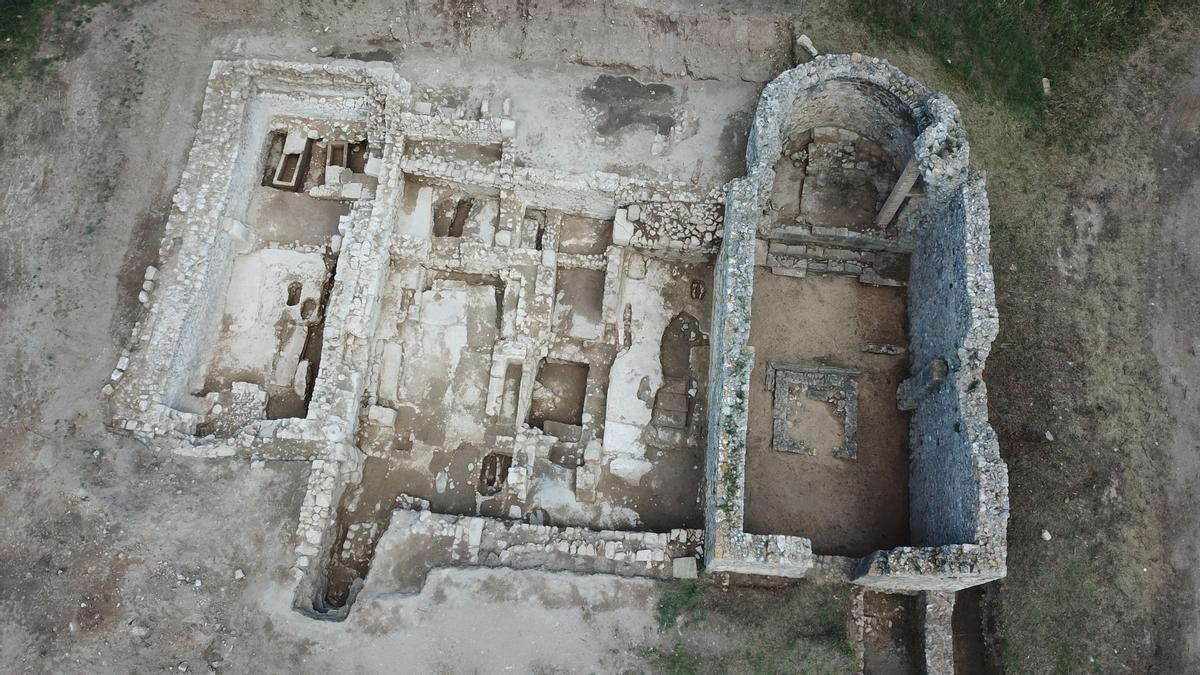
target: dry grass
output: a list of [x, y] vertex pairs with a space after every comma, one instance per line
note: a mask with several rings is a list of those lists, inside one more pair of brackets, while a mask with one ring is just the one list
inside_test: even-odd
[[31, 77], [38, 77], [53, 66], [54, 58], [38, 53], [46, 37], [62, 37], [71, 30], [80, 28], [91, 20], [84, 10], [88, 7], [100, 4], [107, 0], [0, 0], [0, 79], [18, 81]]
[[849, 0], [851, 14], [879, 34], [918, 44], [963, 85], [974, 99], [1001, 101], [1011, 112], [1031, 122], [1040, 122], [1051, 108], [1042, 88], [1042, 77], [1054, 79], [1070, 75], [1079, 60], [1095, 53], [1129, 48], [1165, 9], [1191, 0], [982, 0], [970, 3], [957, 0], [893, 0], [889, 2]]
[[665, 584], [658, 608], [658, 619], [662, 634], [660, 642], [641, 648], [648, 665], [656, 672], [679, 674], [706, 673], [844, 673], [853, 671], [854, 657], [848, 641], [847, 629], [850, 612], [848, 587], [804, 582], [773, 584], [769, 586], [723, 586], [712, 577], [697, 581]]
[[[1171, 600], [1165, 593], [1170, 567], [1165, 555], [1160, 439], [1167, 423], [1147, 329], [1154, 218], [1149, 217], [1158, 188], [1153, 152], [1158, 115], [1170, 90], [1164, 87], [1191, 46], [1200, 20], [1184, 12], [1156, 19], [1132, 50], [1096, 50], [1061, 71], [1043, 117], [1035, 119], [998, 95], [979, 96], [976, 86], [939, 62], [944, 56], [866, 30], [832, 6], [806, 28], [825, 51], [860, 51], [882, 56], [960, 103], [972, 146], [972, 164], [987, 171], [992, 220], [992, 248], [1002, 328], [986, 371], [992, 415], [1010, 471], [1009, 577], [996, 588], [996, 614], [1003, 664], [1009, 672], [1143, 671], [1159, 663], [1172, 639]], [[1040, 539], [1042, 528], [1053, 533], [1051, 542]]]

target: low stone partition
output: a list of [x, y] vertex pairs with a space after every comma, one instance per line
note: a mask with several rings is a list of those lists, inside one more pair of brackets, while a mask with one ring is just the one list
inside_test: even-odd
[[954, 672], [954, 644], [953, 615], [955, 603], [954, 593], [924, 592], [917, 599], [918, 603], [917, 616], [918, 632], [921, 636], [922, 658], [920, 672], [932, 675]]
[[647, 250], [660, 250], [670, 252], [695, 251], [710, 254], [719, 246], [722, 221], [721, 205], [716, 203], [664, 201], [635, 203], [617, 210], [614, 225], [614, 243]]
[[438, 514], [429, 511], [396, 509], [384, 534], [377, 545], [371, 571], [364, 584], [366, 594], [419, 592], [430, 569], [442, 566], [464, 565], [509, 567], [515, 569], [542, 569], [670, 579], [694, 577], [702, 535], [699, 530], [678, 529], [663, 533], [618, 531], [536, 525], [492, 518]]

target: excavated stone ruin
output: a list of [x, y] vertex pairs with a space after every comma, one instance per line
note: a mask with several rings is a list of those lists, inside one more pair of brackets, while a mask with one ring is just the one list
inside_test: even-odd
[[890, 591], [955, 590], [1004, 576], [1007, 477], [988, 418], [981, 372], [997, 326], [988, 255], [988, 211], [982, 177], [968, 168], [968, 147], [955, 105], [879, 60], [825, 55], [781, 75], [763, 91], [747, 149], [747, 175], [727, 185], [702, 186], [601, 172], [570, 174], [515, 160], [517, 123], [507, 111], [436, 108], [385, 64], [344, 61], [307, 64], [249, 60], [213, 63], [196, 138], [169, 217], [157, 267], [147, 268], [140, 319], [105, 391], [112, 428], [154, 446], [190, 456], [306, 462], [310, 472], [296, 531], [295, 608], [317, 618], [342, 619], [359, 595], [416, 591], [433, 566], [486, 565], [670, 578], [695, 576], [698, 568], [794, 577], [840, 570], [853, 583]]

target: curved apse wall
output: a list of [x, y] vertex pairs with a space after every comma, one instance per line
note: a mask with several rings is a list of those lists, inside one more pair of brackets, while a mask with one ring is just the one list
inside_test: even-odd
[[908, 287], [910, 377], [901, 388], [912, 403], [909, 474], [911, 546], [879, 551], [863, 559], [855, 576], [858, 583], [894, 590], [961, 588], [1004, 576], [1007, 511], [1007, 475], [988, 417], [982, 369], [998, 327], [990, 265], [988, 210], [983, 178], [968, 168], [969, 149], [957, 108], [949, 99], [924, 87], [882, 60], [853, 55], [830, 55], [785, 72], [764, 89], [748, 140], [746, 177], [732, 183], [727, 194], [723, 247], [717, 261], [710, 370], [710, 412], [706, 470], [706, 561], [710, 569], [802, 577], [816, 561], [806, 538], [747, 534], [743, 528], [747, 400], [754, 351], [748, 345], [756, 236], [775, 179], [773, 168], [788, 135], [821, 126], [845, 128], [876, 141], [902, 166], [912, 161], [926, 196], [907, 205], [898, 250], [912, 251]]

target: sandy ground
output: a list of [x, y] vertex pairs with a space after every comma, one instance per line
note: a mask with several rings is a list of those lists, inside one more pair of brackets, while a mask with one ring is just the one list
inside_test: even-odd
[[[791, 27], [758, 9], [700, 10], [685, 2], [647, 11], [630, 2], [581, 3], [577, 8], [527, 3], [387, 2], [295, 3], [272, 8], [235, 0], [199, 3], [171, 0], [159, 3], [120, 2], [89, 11], [90, 22], [46, 48], [56, 72], [0, 106], [6, 131], [0, 138], [0, 369], [6, 376], [0, 395], [0, 603], [0, 657], [13, 672], [141, 672], [163, 670], [262, 672], [407, 670], [429, 672], [609, 671], [638, 666], [636, 645], [653, 637], [654, 585], [612, 578], [483, 571], [435, 574], [419, 597], [372, 599], [343, 626], [314, 622], [292, 612], [286, 570], [303, 481], [297, 467], [282, 463], [251, 471], [245, 463], [176, 459], [106, 432], [97, 395], [139, 310], [136, 295], [142, 269], [155, 261], [162, 223], [185, 161], [212, 59], [253, 56], [300, 60], [335, 54], [395, 60], [403, 74], [453, 100], [511, 97], [523, 147], [535, 148], [538, 163], [578, 171], [620, 166], [629, 171], [719, 182], [739, 173], [745, 130], [760, 84], [790, 64]], [[686, 129], [664, 156], [651, 156], [655, 127], [619, 109], [594, 113], [578, 97], [603, 72], [669, 84], [674, 98], [669, 111]]]

